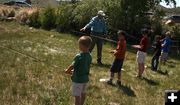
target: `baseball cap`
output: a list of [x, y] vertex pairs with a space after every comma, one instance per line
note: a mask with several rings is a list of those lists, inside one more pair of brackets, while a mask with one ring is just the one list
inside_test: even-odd
[[105, 16], [105, 15], [104, 11], [100, 10], [98, 11], [98, 15]]
[[170, 33], [172, 32], [168, 31], [164, 34], [170, 36], [172, 34]]

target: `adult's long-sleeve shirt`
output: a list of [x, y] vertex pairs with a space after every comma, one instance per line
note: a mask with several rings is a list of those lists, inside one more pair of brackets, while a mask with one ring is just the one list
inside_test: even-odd
[[102, 33], [105, 35], [107, 34], [107, 30], [105, 20], [102, 18], [98, 18], [100, 17], [97, 16], [93, 17], [89, 23], [84, 27], [86, 28], [84, 29], [91, 28], [91, 32]]

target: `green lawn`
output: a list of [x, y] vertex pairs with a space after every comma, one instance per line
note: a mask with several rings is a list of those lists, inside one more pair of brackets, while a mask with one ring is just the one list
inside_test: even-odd
[[[0, 22], [0, 45], [8, 47], [16, 50], [23, 53], [41, 59], [46, 63], [35, 61], [29, 58], [0, 47], [0, 105], [72, 105], [73, 101], [73, 97], [71, 97], [71, 93], [70, 89], [71, 85], [71, 81], [70, 76], [63, 73], [63, 70], [71, 63], [73, 58], [78, 51], [77, 41], [77, 37], [67, 34], [62, 34], [52, 31], [47, 31], [39, 29], [31, 29], [26, 26], [21, 26], [16, 23], [12, 22], [8, 23], [4, 22]], [[92, 54], [93, 56], [93, 63], [91, 69], [90, 81], [88, 87], [87, 91], [88, 95], [87, 96], [86, 105], [164, 105], [164, 91], [167, 89], [180, 89], [180, 60], [170, 59], [167, 65], [162, 67], [163, 72], [168, 71], [168, 75], [160, 72], [154, 72], [150, 70], [150, 62], [151, 56], [148, 56], [146, 65], [148, 66], [144, 75], [145, 79], [139, 79], [135, 78], [136, 73], [135, 66], [135, 51], [132, 50], [127, 52], [126, 60], [123, 68], [126, 70], [122, 72], [122, 80], [123, 86], [121, 89], [99, 82], [99, 78], [108, 78], [108, 74], [109, 66], [113, 60], [113, 56], [109, 52], [113, 47], [109, 44], [105, 44], [103, 51], [103, 63], [107, 65], [101, 67], [96, 65], [96, 48]], [[59, 66], [56, 68], [51, 66]]]

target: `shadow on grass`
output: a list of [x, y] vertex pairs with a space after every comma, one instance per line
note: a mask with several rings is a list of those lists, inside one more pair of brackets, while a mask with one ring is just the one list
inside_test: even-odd
[[118, 87], [118, 89], [124, 91], [122, 92], [129, 96], [134, 97], [136, 96], [135, 93], [129, 86], [125, 85], [122, 84], [121, 86], [117, 86], [117, 85], [113, 83], [114, 84], [107, 84], [113, 87]]
[[129, 87], [125, 85], [122, 85], [118, 88], [123, 91], [123, 93], [127, 94], [128, 96], [135, 97], [136, 96], [134, 91]]
[[167, 63], [172, 64], [176, 64], [176, 62], [171, 60], [168, 60]]
[[156, 81], [149, 79], [145, 77], [144, 77], [141, 79], [145, 81], [150, 85], [156, 86], [160, 84]]
[[162, 75], [164, 75], [168, 76], [168, 72], [167, 71], [163, 72], [162, 70], [156, 70], [158, 71], [154, 71]]
[[167, 64], [167, 66], [171, 68], [175, 68], [177, 66], [173, 64]]
[[101, 91], [101, 88], [95, 85], [90, 85], [87, 87], [88, 93], [94, 93], [94, 91], [98, 91], [96, 92]]
[[106, 64], [100, 65], [96, 63], [92, 63], [92, 66], [96, 66], [100, 67], [107, 68], [109, 69], [111, 66], [111, 64]]

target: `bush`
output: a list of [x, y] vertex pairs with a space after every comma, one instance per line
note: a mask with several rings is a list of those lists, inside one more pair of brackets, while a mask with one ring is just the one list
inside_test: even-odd
[[60, 5], [57, 11], [57, 21], [56, 19], [57, 30], [58, 32], [62, 32], [67, 31], [74, 28], [75, 22], [73, 21], [74, 17], [74, 13], [73, 15], [74, 12], [74, 8], [77, 6], [74, 5], [68, 4], [64, 6]]
[[11, 21], [15, 19], [14, 16], [15, 18], [16, 13], [14, 8], [5, 6], [1, 6], [3, 7], [0, 7], [0, 20], [2, 21], [6, 20], [4, 21]]
[[[75, 25], [75, 29], [77, 29], [81, 28], [89, 22], [92, 17], [96, 15], [98, 10], [104, 10], [107, 16], [106, 20], [108, 28], [108, 31], [115, 32], [119, 29], [122, 29], [129, 32], [131, 34], [133, 34], [136, 30], [140, 31], [140, 30], [144, 24], [149, 24], [149, 17], [145, 16], [143, 13], [148, 11], [148, 9], [146, 7], [147, 4], [143, 4], [145, 5], [145, 6], [141, 8], [137, 8], [137, 7], [141, 7], [142, 4], [132, 1], [135, 3], [131, 3], [131, 1], [123, 0], [83, 0], [77, 5], [69, 17], [72, 17], [73, 21], [73, 22]], [[133, 11], [136, 9], [138, 11]], [[143, 0], [141, 0], [143, 3], [144, 3]], [[64, 12], [67, 13], [67, 11]], [[71, 21], [72, 23], [72, 20]]]
[[15, 17], [15, 11], [14, 10], [10, 10], [8, 14], [8, 17]]
[[16, 19], [19, 23], [24, 25], [29, 23], [29, 18], [30, 14], [32, 14], [33, 13], [35, 9], [33, 8], [28, 9], [30, 8], [26, 9], [24, 9], [20, 10], [18, 14], [16, 15]]
[[29, 16], [29, 21], [28, 25], [32, 27], [39, 28], [41, 26], [40, 17], [39, 10], [37, 9], [33, 11]]
[[41, 24], [43, 29], [45, 29], [49, 30], [56, 27], [56, 16], [55, 9], [49, 6], [43, 11], [43, 12], [41, 16], [42, 16], [41, 19]]
[[7, 7], [2, 8], [4, 7], [0, 8], [0, 12], [1, 16], [8, 17], [15, 17], [15, 10], [13, 8]]
[[16, 14], [16, 18], [17, 22], [18, 22], [23, 25], [27, 24], [28, 20], [28, 12], [26, 11], [21, 11], [17, 16]]
[[8, 15], [8, 10], [7, 9], [3, 9], [2, 11], [2, 15], [5, 17], [9, 16]]
[[101, 4], [103, 0], [84, 0], [80, 2], [74, 10], [73, 14], [74, 16], [73, 22], [74, 21], [76, 25], [76, 29], [82, 28], [84, 25], [88, 23], [93, 16], [97, 15], [97, 11], [100, 10], [106, 10], [103, 8], [103, 4]]
[[180, 36], [180, 25], [177, 24], [173, 26], [171, 32], [172, 30], [173, 35], [176, 36]]

